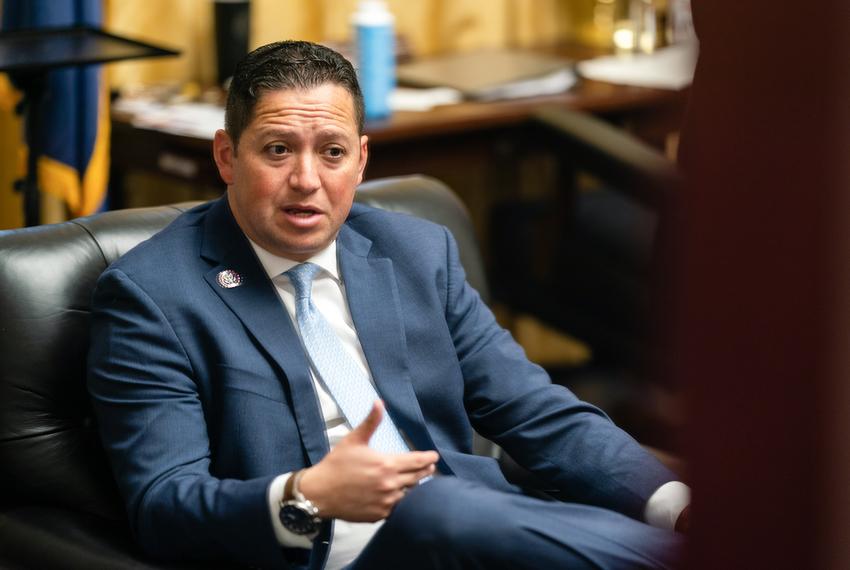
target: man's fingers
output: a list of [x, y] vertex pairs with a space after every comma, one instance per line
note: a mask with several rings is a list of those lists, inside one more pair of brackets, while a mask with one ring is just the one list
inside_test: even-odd
[[399, 478], [401, 488], [409, 488], [418, 484], [420, 480], [430, 475], [434, 475], [435, 469], [434, 464], [425, 467], [417, 471], [402, 474]]
[[434, 451], [417, 451], [393, 456], [396, 460], [395, 467], [398, 473], [407, 473], [419, 471], [435, 464], [439, 459], [439, 455]]
[[351, 432], [345, 439], [354, 441], [363, 444], [368, 445], [369, 440], [379, 425], [382, 420], [384, 412], [383, 402], [380, 400], [376, 400], [373, 405], [372, 409], [367, 417], [357, 426]]

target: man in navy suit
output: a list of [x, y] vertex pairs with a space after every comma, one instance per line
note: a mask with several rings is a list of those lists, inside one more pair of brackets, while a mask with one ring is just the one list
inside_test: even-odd
[[[227, 190], [224, 197], [184, 213], [173, 224], [117, 261], [101, 276], [94, 296], [89, 385], [101, 432], [137, 541], [156, 558], [225, 561], [269, 567], [352, 568], [668, 568], [678, 560], [681, 538], [671, 530], [687, 502], [687, 489], [601, 412], [550, 381], [502, 328], [466, 281], [453, 238], [446, 229], [423, 220], [352, 204], [368, 158], [367, 136], [363, 135], [363, 99], [351, 64], [332, 50], [305, 42], [283, 42], [256, 49], [236, 68], [226, 109], [225, 129], [215, 133], [214, 156]], [[570, 502], [548, 501], [527, 497], [504, 479], [494, 459], [472, 455], [472, 429], [493, 440]], [[320, 314], [323, 349], [350, 363], [344, 379], [317, 354], [307, 314]], [[344, 411], [362, 395], [373, 394], [360, 415]], [[376, 444], [376, 433], [391, 433], [395, 449]], [[307, 268], [312, 280], [299, 286], [295, 273]]]

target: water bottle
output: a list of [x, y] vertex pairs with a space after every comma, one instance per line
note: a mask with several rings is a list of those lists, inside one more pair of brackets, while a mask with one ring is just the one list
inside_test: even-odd
[[395, 61], [394, 17], [387, 8], [384, 0], [361, 0], [352, 18], [355, 36], [358, 61], [358, 73], [360, 84], [364, 96], [366, 120], [385, 118], [390, 115], [389, 97], [396, 84]]

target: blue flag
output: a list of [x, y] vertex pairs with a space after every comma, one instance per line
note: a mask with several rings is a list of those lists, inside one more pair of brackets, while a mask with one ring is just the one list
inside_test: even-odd
[[[86, 215], [102, 209], [105, 205], [108, 179], [110, 126], [108, 89], [100, 66], [62, 68], [50, 71], [47, 80], [47, 94], [41, 106], [30, 111], [39, 113], [43, 148], [38, 164], [38, 179], [40, 190], [56, 195], [65, 201], [72, 216]], [[100, 27], [102, 22], [102, 0], [3, 0], [2, 26], [4, 30], [11, 30], [82, 25]]]

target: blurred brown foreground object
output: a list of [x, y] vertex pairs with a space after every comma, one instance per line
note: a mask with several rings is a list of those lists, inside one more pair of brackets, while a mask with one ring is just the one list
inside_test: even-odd
[[694, 21], [702, 47], [680, 151], [687, 177], [674, 247], [677, 264], [677, 311], [672, 335], [677, 361], [672, 374], [690, 390], [689, 470], [694, 490], [689, 569], [850, 569], [850, 486], [850, 448], [847, 444], [847, 418], [850, 411], [850, 391], [847, 340], [850, 336], [850, 173], [847, 160], [850, 135], [850, 43], [850, 5], [844, 0], [783, 4], [766, 0], [694, 2]]

